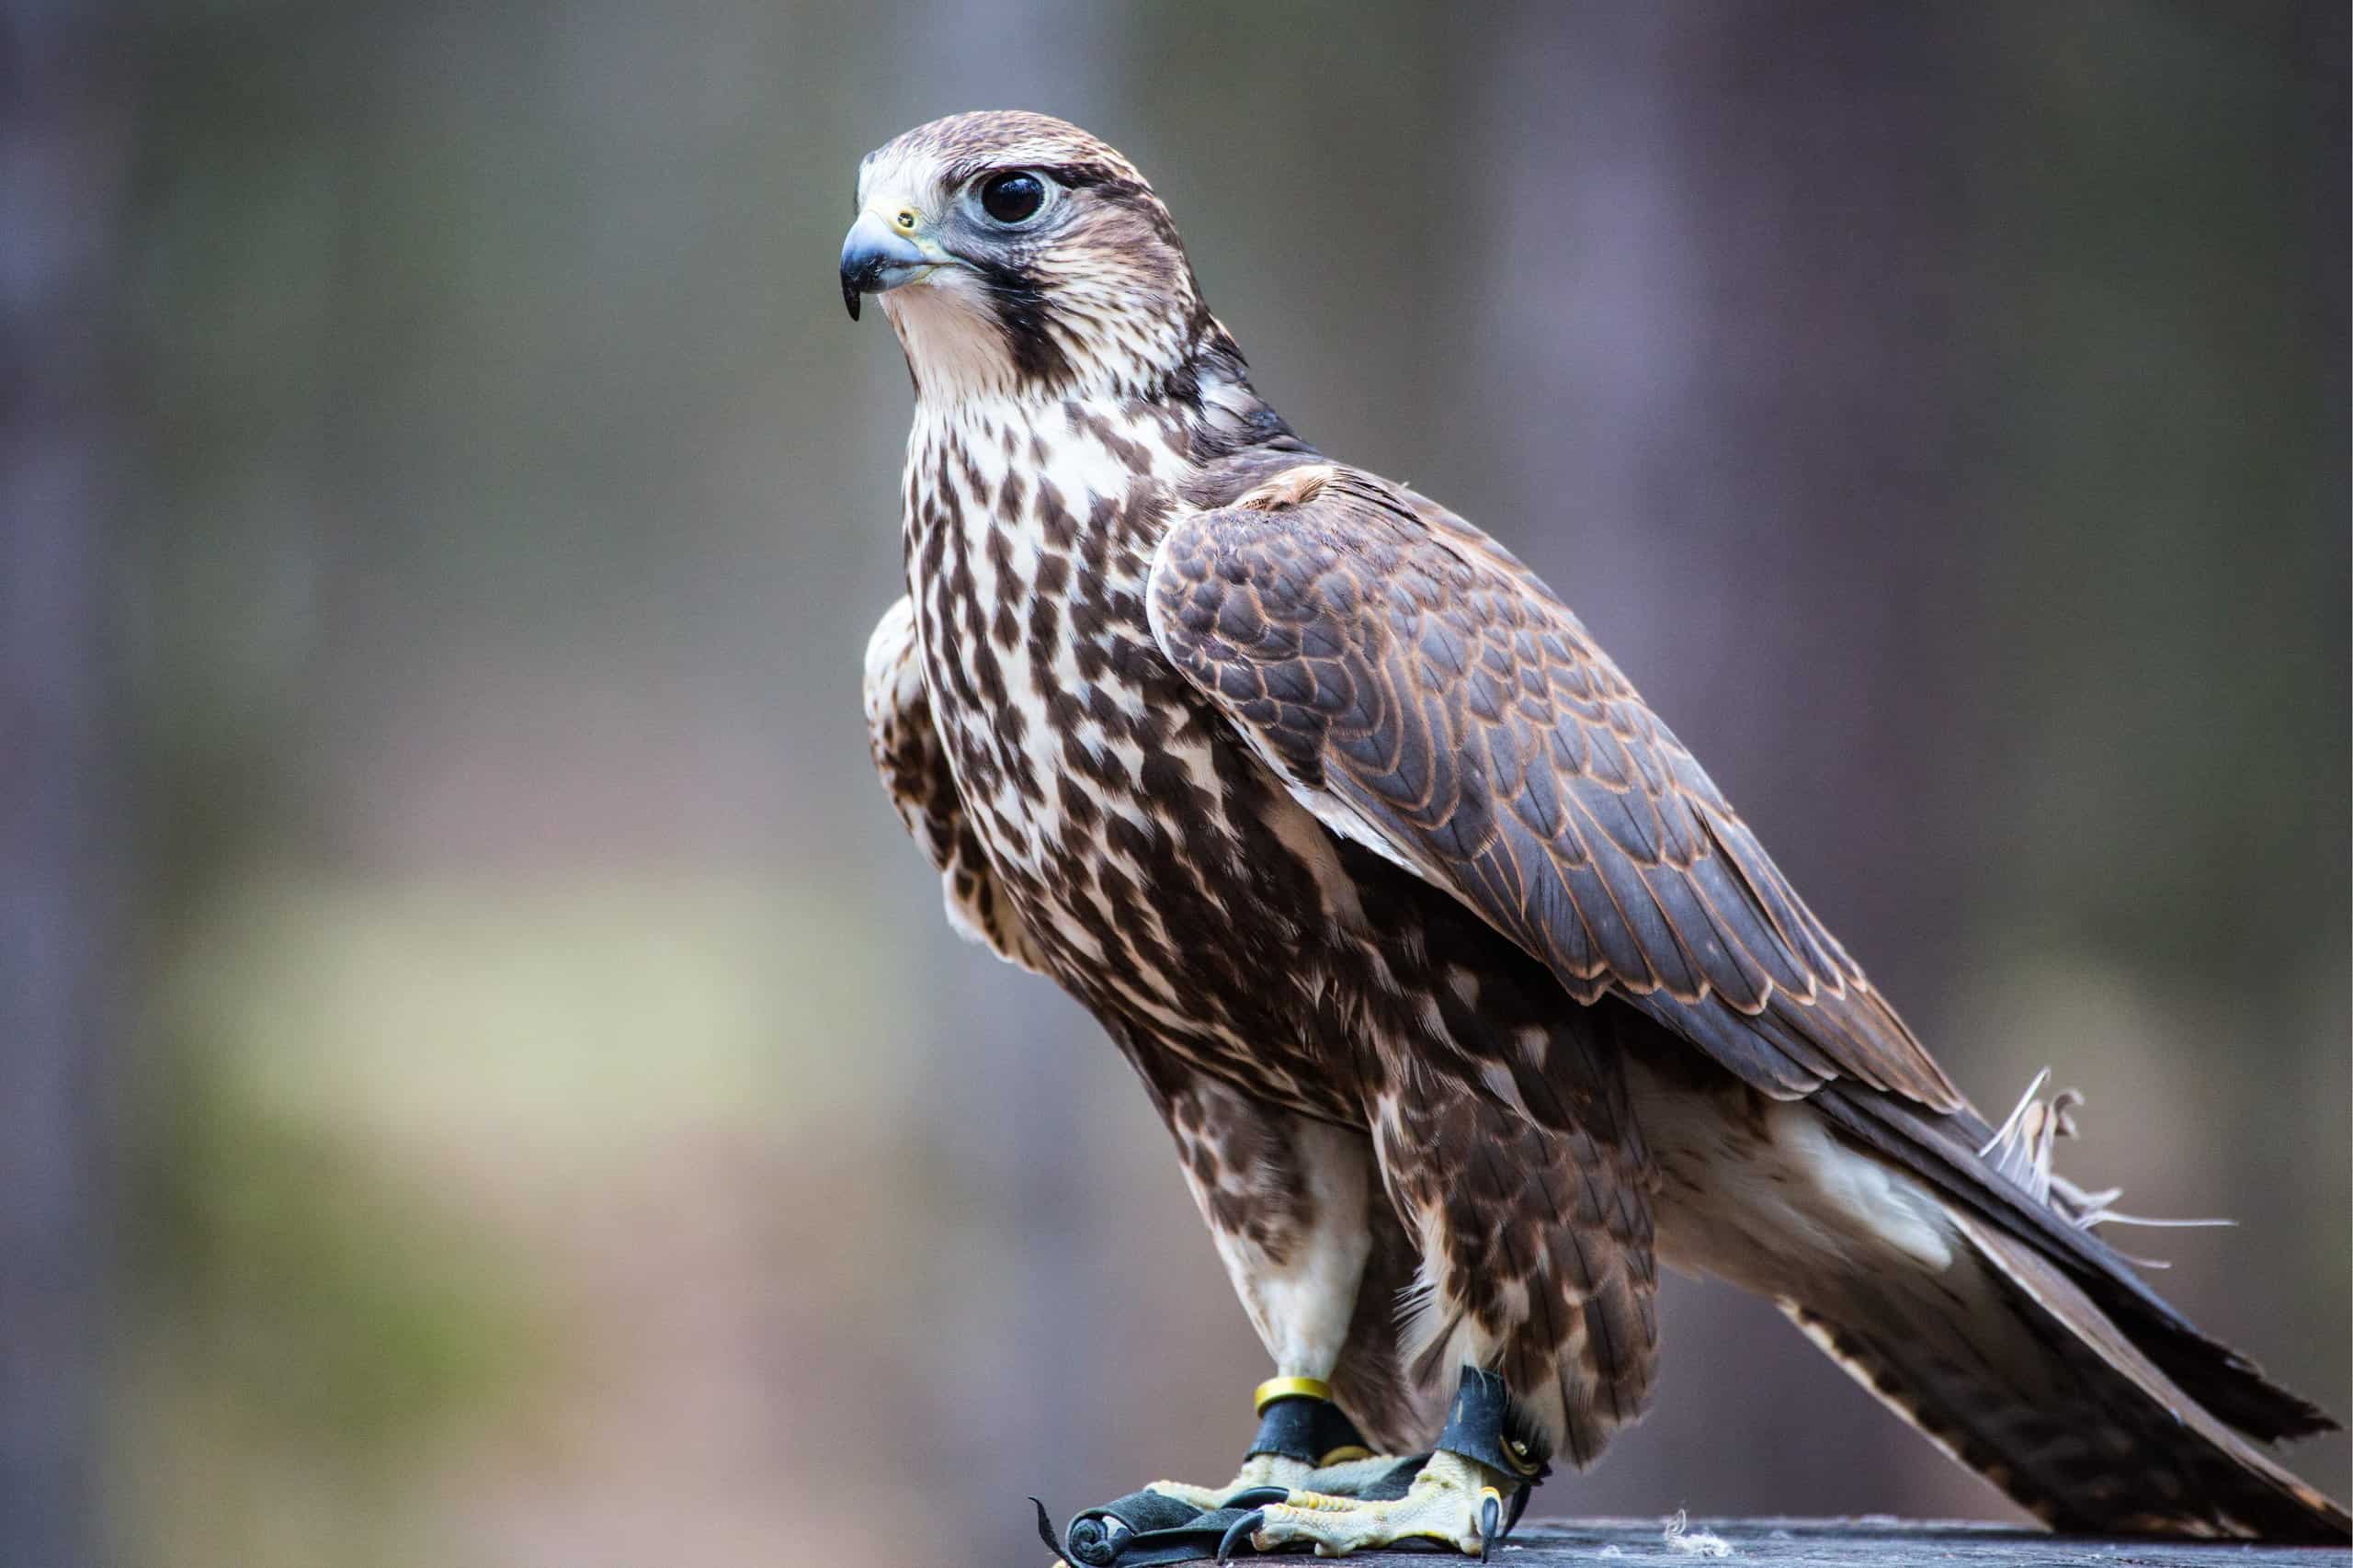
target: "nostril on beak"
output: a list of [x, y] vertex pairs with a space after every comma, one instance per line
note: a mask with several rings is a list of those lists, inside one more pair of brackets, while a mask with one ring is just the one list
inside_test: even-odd
[[840, 278], [845, 305], [852, 320], [859, 319], [861, 295], [885, 291], [908, 280], [931, 262], [909, 237], [918, 220], [913, 210], [900, 210], [888, 223], [873, 213], [861, 214], [847, 233], [841, 251]]

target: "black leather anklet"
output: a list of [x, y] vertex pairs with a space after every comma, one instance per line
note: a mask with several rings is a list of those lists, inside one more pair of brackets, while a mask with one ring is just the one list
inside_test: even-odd
[[1549, 1451], [1517, 1415], [1507, 1386], [1498, 1373], [1465, 1365], [1446, 1426], [1434, 1447], [1472, 1460], [1505, 1476], [1518, 1478], [1525, 1488], [1543, 1479], [1549, 1472]]
[[1297, 1460], [1315, 1469], [1370, 1456], [1370, 1450], [1351, 1420], [1331, 1401], [1319, 1380], [1279, 1379], [1261, 1385], [1255, 1401], [1261, 1421], [1246, 1456], [1268, 1455]]

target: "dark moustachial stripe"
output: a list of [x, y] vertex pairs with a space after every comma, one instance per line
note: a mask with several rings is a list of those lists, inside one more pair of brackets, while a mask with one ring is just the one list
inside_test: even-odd
[[1016, 265], [994, 258], [977, 257], [970, 262], [987, 288], [995, 312], [1020, 375], [1026, 381], [1055, 385], [1067, 383], [1073, 374], [1071, 362], [1051, 331], [1052, 312], [1048, 294], [1027, 271]]

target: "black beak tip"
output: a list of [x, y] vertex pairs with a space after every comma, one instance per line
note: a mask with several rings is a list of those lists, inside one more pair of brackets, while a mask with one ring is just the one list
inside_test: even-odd
[[846, 274], [842, 278], [842, 291], [844, 302], [849, 317], [854, 323], [860, 319], [860, 291], [854, 280]]

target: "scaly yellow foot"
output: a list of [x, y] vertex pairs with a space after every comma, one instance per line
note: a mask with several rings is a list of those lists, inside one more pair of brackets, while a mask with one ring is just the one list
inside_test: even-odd
[[1415, 1539], [1436, 1540], [1484, 1561], [1494, 1541], [1501, 1535], [1508, 1511], [1507, 1498], [1519, 1483], [1460, 1455], [1441, 1450], [1434, 1454], [1402, 1498], [1372, 1501], [1320, 1492], [1294, 1491], [1282, 1502], [1267, 1504], [1237, 1523], [1221, 1551], [1222, 1562], [1246, 1539], [1256, 1551], [1266, 1551], [1303, 1541], [1320, 1557], [1334, 1557]]
[[1269, 1454], [1257, 1454], [1246, 1460], [1233, 1481], [1222, 1487], [1203, 1486], [1165, 1480], [1152, 1482], [1147, 1489], [1169, 1495], [1209, 1513], [1223, 1508], [1232, 1497], [1256, 1489], [1272, 1487], [1288, 1492], [1303, 1484], [1313, 1469], [1303, 1460]]

